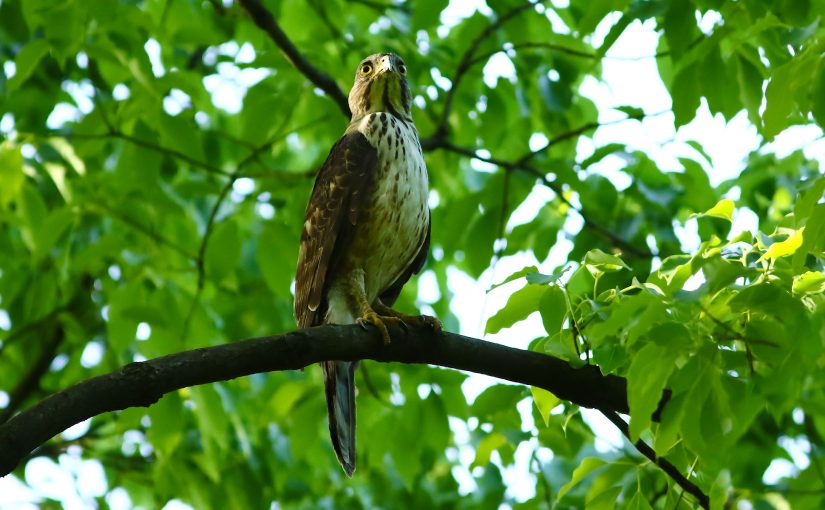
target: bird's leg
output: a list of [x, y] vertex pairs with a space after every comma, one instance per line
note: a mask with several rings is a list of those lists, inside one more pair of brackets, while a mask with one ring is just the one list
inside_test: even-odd
[[390, 317], [397, 318], [404, 326], [409, 325], [416, 327], [427, 327], [438, 333], [442, 330], [442, 323], [436, 318], [431, 316], [423, 315], [414, 316], [405, 314], [397, 311], [383, 304], [380, 299], [376, 299], [373, 309], [383, 317]]
[[352, 289], [356, 291], [352, 295], [357, 306], [360, 315], [356, 322], [364, 328], [367, 324], [371, 324], [378, 328], [380, 332], [385, 345], [390, 343], [390, 337], [385, 322], [388, 322], [386, 317], [381, 317], [369, 304], [363, 292], [359, 289]]

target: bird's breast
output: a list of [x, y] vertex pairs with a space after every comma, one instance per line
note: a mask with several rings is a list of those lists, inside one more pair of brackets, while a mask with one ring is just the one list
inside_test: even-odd
[[428, 177], [416, 130], [411, 124], [386, 113], [378, 113], [367, 116], [359, 127], [378, 152], [378, 162], [373, 188], [359, 217], [354, 245], [359, 253], [352, 254], [359, 259], [365, 275], [365, 291], [370, 302], [390, 286], [409, 266], [415, 258], [424, 240], [429, 220], [428, 201]]

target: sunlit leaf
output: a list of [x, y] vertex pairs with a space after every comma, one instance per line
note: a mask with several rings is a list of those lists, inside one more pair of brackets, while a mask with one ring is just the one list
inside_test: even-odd
[[793, 280], [793, 292], [800, 294], [815, 294], [825, 292], [825, 273], [819, 272], [810, 272], [810, 271], [801, 275], [795, 276]]
[[568, 491], [581, 482], [586, 476], [607, 464], [607, 462], [597, 457], [585, 457], [574, 471], [573, 471], [571, 479], [560, 488], [557, 494], [556, 500], [560, 501]]
[[533, 400], [539, 412], [543, 419], [546, 427], [549, 423], [549, 419], [550, 411], [556, 407], [561, 402], [560, 399], [548, 391], [538, 387], [532, 386], [531, 388], [531, 392], [533, 396]]
[[802, 244], [805, 227], [803, 227], [794, 231], [783, 241], [773, 243], [762, 256], [760, 259], [776, 259], [782, 257], [793, 255]]
[[529, 284], [512, 294], [503, 308], [491, 317], [487, 322], [485, 333], [496, 333], [505, 328], [509, 327], [518, 322], [527, 318], [530, 314], [539, 310], [539, 303], [547, 288], [543, 286]]

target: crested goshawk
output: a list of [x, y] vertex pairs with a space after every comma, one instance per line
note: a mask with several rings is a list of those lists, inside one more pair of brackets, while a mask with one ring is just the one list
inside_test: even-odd
[[[304, 328], [325, 324], [369, 324], [378, 328], [385, 343], [390, 341], [386, 324], [399, 323], [425, 324], [440, 330], [440, 323], [430, 316], [410, 317], [390, 309], [404, 284], [421, 269], [428, 255], [430, 238], [430, 213], [428, 207], [428, 177], [417, 132], [411, 117], [411, 93], [406, 79], [407, 69], [400, 56], [389, 53], [370, 55], [359, 64], [348, 100], [352, 115], [351, 121], [344, 134], [334, 145], [317, 176], [307, 208], [301, 238], [295, 290], [295, 314], [299, 326]], [[355, 394], [354, 371], [358, 362], [327, 361], [322, 363], [332, 442], [339, 461], [349, 477], [355, 469]]]

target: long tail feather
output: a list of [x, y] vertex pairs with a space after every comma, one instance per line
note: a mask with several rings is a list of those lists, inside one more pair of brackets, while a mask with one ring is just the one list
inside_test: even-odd
[[351, 478], [356, 466], [356, 439], [355, 434], [356, 420], [354, 371], [358, 362], [334, 362], [322, 362], [323, 369], [329, 420], [329, 428], [333, 446], [338, 459], [347, 476]]

